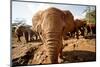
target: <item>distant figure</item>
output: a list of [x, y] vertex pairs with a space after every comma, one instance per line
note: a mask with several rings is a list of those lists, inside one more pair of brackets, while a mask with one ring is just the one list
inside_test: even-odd
[[76, 46], [76, 45], [74, 43], [73, 48], [74, 50]]
[[96, 34], [96, 24], [92, 23], [89, 24], [88, 23], [86, 29], [87, 27], [87, 36], [90, 32], [92, 34], [90, 35]]
[[78, 45], [76, 44], [73, 45], [73, 49], [74, 51], [77, 46], [78, 48]]

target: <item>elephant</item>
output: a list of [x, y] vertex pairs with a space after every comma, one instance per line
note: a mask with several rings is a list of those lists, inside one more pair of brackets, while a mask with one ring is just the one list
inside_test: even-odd
[[75, 31], [77, 35], [78, 39], [79, 37], [79, 31], [80, 31], [82, 36], [84, 36], [86, 24], [86, 21], [84, 20], [76, 19], [74, 20], [75, 24]]
[[70, 11], [66, 11], [62, 10], [59, 9], [54, 7], [49, 7], [51, 8], [48, 8], [43, 11], [37, 12], [32, 18], [32, 25], [33, 29], [34, 29], [38, 32], [40, 33], [43, 44], [43, 46], [44, 44], [47, 52], [48, 60], [47, 64], [48, 63], [58, 63], [58, 57], [62, 58], [62, 52], [63, 42], [62, 44], [63, 40], [63, 34], [64, 36], [65, 32], [69, 32], [73, 30], [74, 28], [74, 17]]
[[72, 34], [75, 30], [75, 26], [74, 17], [72, 13], [68, 10], [65, 10], [64, 13], [66, 17], [65, 18], [65, 23], [66, 25], [64, 30], [63, 39], [67, 39], [66, 38], [67, 35], [72, 36]]
[[86, 25], [87, 33], [88, 36], [88, 33], [92, 33], [93, 34], [91, 35], [96, 34], [96, 24], [92, 23], [90, 23]]
[[37, 41], [38, 34], [32, 30], [32, 29], [22, 25], [20, 25], [16, 27], [18, 28], [15, 29], [15, 33], [18, 39], [17, 38], [17, 42], [21, 42], [20, 36], [21, 37], [22, 36], [24, 36], [26, 43], [28, 43], [28, 42], [33, 40], [32, 36], [33, 37], [34, 34], [36, 38]]
[[75, 19], [74, 22], [73, 30], [72, 30], [69, 32], [65, 34], [71, 37], [75, 37], [76, 34], [76, 38], [79, 39], [79, 31], [80, 31], [82, 36], [84, 36], [85, 29], [86, 25], [86, 21], [85, 20]]

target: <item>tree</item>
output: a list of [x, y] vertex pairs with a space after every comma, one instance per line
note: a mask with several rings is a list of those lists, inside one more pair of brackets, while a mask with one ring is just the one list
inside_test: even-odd
[[85, 18], [87, 21], [87, 23], [96, 23], [96, 10], [94, 6], [87, 6], [83, 13], [86, 13]]

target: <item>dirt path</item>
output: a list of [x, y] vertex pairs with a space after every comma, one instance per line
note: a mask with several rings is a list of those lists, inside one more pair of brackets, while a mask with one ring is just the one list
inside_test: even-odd
[[[91, 39], [87, 39], [82, 38], [78, 39], [73, 39], [65, 40], [63, 41], [64, 47], [63, 52], [64, 62], [63, 63], [79, 62], [91, 61], [95, 61], [96, 59], [96, 45], [95, 38]], [[12, 58], [13, 64], [17, 65], [18, 63], [23, 64], [28, 64], [29, 60], [29, 59], [33, 59], [31, 57], [33, 54], [36, 48], [37, 50], [38, 46], [42, 44], [41, 42], [37, 41], [32, 42], [28, 43], [25, 43], [25, 41], [23, 37], [21, 38], [22, 42], [17, 42], [17, 39], [16, 38], [12, 38]], [[26, 58], [27, 57], [29, 58]]]

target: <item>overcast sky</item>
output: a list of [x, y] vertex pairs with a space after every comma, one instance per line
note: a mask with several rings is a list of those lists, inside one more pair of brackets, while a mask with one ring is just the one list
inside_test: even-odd
[[50, 7], [54, 7], [64, 10], [70, 10], [74, 16], [74, 19], [78, 18], [81, 19], [85, 17], [85, 13], [84, 15], [83, 13], [87, 6], [79, 5], [71, 5], [57, 4], [52, 4], [40, 3], [26, 2], [21, 2], [13, 1], [12, 4], [12, 22], [17, 19], [25, 19], [27, 24], [31, 25], [32, 24], [31, 19], [32, 21], [32, 17], [37, 11], [46, 9], [46, 8]]

